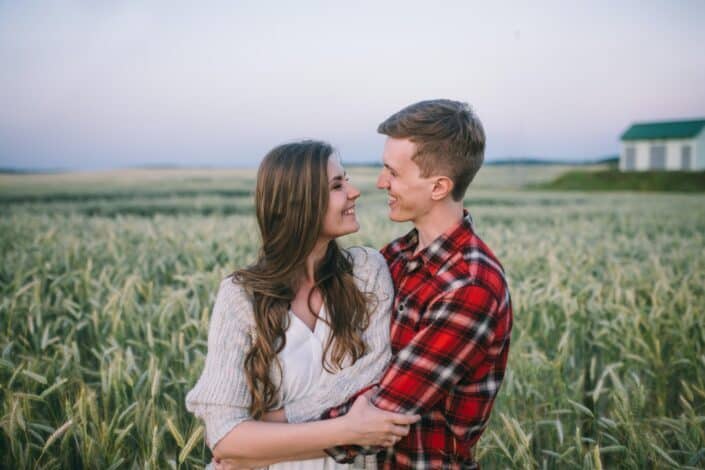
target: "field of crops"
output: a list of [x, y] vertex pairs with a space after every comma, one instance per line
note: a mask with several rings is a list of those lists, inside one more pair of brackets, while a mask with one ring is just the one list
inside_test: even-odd
[[[0, 175], [0, 468], [199, 468], [209, 459], [201, 425], [184, 408], [184, 396], [201, 372], [205, 354], [208, 316], [220, 278], [252, 260], [258, 246], [250, 196], [255, 174], [250, 170], [213, 171], [137, 170], [98, 174]], [[705, 196], [649, 193], [591, 193], [526, 191], [520, 187], [552, 178], [562, 168], [483, 168], [466, 201], [481, 237], [493, 248], [508, 273], [515, 312], [515, 326], [508, 373], [490, 423], [476, 451], [483, 468], [705, 468]], [[410, 228], [387, 221], [384, 194], [374, 189], [375, 169], [355, 168], [349, 170], [364, 193], [357, 207], [362, 230], [341, 243], [380, 246]]]

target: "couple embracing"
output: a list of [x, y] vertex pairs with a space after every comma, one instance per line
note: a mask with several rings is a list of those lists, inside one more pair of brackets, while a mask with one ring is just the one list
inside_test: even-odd
[[185, 400], [188, 409], [206, 422], [206, 441], [213, 453], [215, 469], [268, 467], [272, 470], [310, 470], [351, 468], [414, 469], [479, 468], [471, 451], [486, 426], [493, 403], [504, 376], [512, 324], [511, 300], [501, 264], [474, 231], [471, 215], [462, 207], [465, 191], [483, 162], [485, 138], [481, 122], [465, 103], [447, 100], [431, 100], [409, 105], [380, 124], [377, 131], [387, 136], [377, 187], [388, 192], [390, 220], [414, 223], [410, 233], [389, 243], [379, 252], [369, 248], [340, 249], [335, 238], [358, 231], [354, 202], [361, 195], [346, 174], [334, 149], [324, 142], [310, 141], [281, 145], [268, 153], [258, 171], [255, 203], [262, 244], [256, 263], [233, 273], [221, 282], [210, 320], [206, 363], [200, 378]]

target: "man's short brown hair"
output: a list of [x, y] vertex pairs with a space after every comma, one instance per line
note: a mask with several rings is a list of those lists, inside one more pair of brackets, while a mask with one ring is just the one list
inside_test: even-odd
[[378, 126], [378, 132], [393, 138], [408, 139], [416, 144], [417, 152], [411, 159], [420, 167], [422, 177], [437, 176], [447, 176], [455, 183], [451, 195], [454, 201], [461, 201], [468, 186], [481, 166], [484, 158], [485, 136], [481, 122], [466, 103], [444, 99], [422, 101], [408, 106], [388, 118]]

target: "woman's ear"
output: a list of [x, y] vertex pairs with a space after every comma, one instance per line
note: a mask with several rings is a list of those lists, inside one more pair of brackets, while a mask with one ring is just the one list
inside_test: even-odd
[[433, 185], [431, 196], [432, 200], [439, 201], [450, 195], [453, 189], [454, 185], [453, 181], [450, 178], [443, 176], [435, 178]]

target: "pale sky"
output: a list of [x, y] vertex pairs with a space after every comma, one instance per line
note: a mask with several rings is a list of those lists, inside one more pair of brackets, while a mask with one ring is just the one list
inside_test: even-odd
[[448, 98], [469, 102], [484, 124], [488, 139], [486, 158], [533, 157], [577, 160], [618, 153], [618, 136], [634, 121], [705, 117], [705, 1], [586, 1], [456, 2], [231, 2], [128, 1], [0, 2], [0, 167], [96, 169], [159, 164], [194, 166], [255, 166], [268, 150], [279, 143], [304, 138], [325, 139], [338, 148], [344, 162], [378, 161], [384, 137], [375, 134], [378, 123], [407, 104], [423, 99]]

